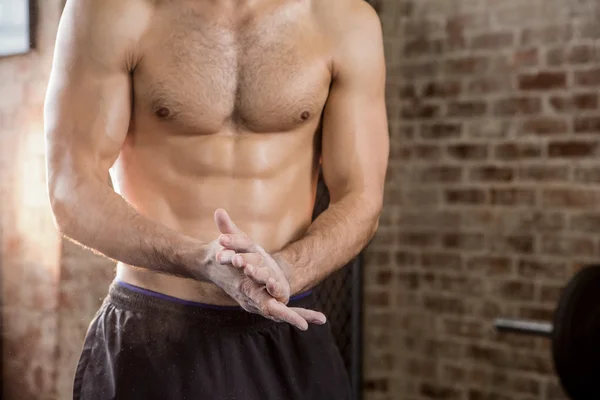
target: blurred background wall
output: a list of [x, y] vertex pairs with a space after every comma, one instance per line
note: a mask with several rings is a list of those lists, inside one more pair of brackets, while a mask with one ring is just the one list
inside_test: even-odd
[[583, 0], [375, 0], [384, 28], [388, 70], [388, 112], [390, 121], [391, 157], [381, 229], [367, 252], [366, 391], [368, 399], [410, 399], [487, 400], [564, 399], [554, 377], [547, 340], [495, 335], [491, 320], [500, 315], [541, 319], [550, 318], [560, 291], [568, 278], [581, 266], [598, 260], [600, 253], [600, 163], [598, 159], [600, 124], [598, 89], [600, 82], [600, 2]]
[[[600, 143], [600, 111], [597, 92], [600, 85], [600, 5], [590, 0], [373, 0], [383, 23], [388, 71], [388, 114], [390, 121], [391, 155], [381, 228], [366, 252], [365, 279], [365, 398], [371, 400], [397, 399], [402, 400], [564, 400], [554, 376], [546, 340], [496, 335], [491, 328], [493, 318], [501, 316], [549, 319], [562, 286], [578, 268], [599, 259], [600, 245], [600, 162], [596, 159]], [[73, 373], [85, 331], [104, 295], [113, 273], [112, 264], [60, 239], [54, 229], [45, 191], [44, 148], [42, 109], [62, 0], [37, 1], [36, 48], [31, 54], [0, 59], [0, 264], [2, 271], [3, 337], [3, 388], [5, 400], [69, 400]]]
[[105, 294], [113, 272], [112, 264], [59, 238], [54, 227], [46, 192], [45, 177], [45, 154], [43, 130], [43, 105], [52, 59], [55, 37], [64, 0], [40, 0], [35, 3], [34, 25], [36, 49], [27, 55], [0, 58], [0, 264], [2, 276], [2, 314], [3, 336], [2, 385], [4, 400], [66, 400], [71, 398], [72, 378], [87, 327]]

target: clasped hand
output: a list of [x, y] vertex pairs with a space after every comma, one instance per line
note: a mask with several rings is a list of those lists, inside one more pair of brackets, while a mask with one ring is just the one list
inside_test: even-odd
[[290, 284], [287, 275], [280, 265], [260, 246], [254, 243], [251, 238], [239, 229], [224, 210], [220, 209], [215, 212], [215, 222], [222, 235], [212, 244], [215, 263], [209, 272], [209, 278], [235, 300], [245, 311], [258, 314], [275, 321], [289, 323], [305, 331], [309, 323], [322, 324], [326, 323], [326, 317], [322, 313], [307, 309], [287, 306], [290, 295]]

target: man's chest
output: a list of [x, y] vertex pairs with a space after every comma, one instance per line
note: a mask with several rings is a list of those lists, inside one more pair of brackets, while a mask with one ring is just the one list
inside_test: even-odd
[[137, 112], [148, 113], [161, 120], [195, 131], [199, 126], [208, 133], [219, 131], [224, 124], [232, 123], [257, 132], [280, 132], [294, 129], [303, 124], [318, 120], [327, 97], [331, 78], [329, 47], [326, 36], [312, 17], [308, 3], [296, 2], [278, 4], [274, 2], [252, 12], [240, 13], [216, 7], [186, 7], [176, 8], [164, 5], [157, 8], [152, 25], [140, 43], [141, 60], [134, 73], [134, 87]]

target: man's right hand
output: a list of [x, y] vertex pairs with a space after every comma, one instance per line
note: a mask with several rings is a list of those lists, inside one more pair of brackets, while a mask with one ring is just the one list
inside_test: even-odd
[[[308, 329], [308, 323], [325, 324], [326, 318], [322, 313], [302, 308], [289, 307], [276, 299], [269, 293], [264, 285], [257, 283], [246, 275], [243, 271], [231, 264], [222, 265], [220, 260], [216, 259], [218, 254], [223, 248], [216, 239], [210, 246], [209, 255], [214, 262], [209, 263], [207, 274], [208, 279], [225, 291], [231, 297], [245, 310], [249, 312], [259, 314], [269, 319], [279, 322], [286, 322], [303, 330]], [[223, 210], [216, 210], [215, 215], [215, 222], [222, 233], [235, 234], [241, 233]]]

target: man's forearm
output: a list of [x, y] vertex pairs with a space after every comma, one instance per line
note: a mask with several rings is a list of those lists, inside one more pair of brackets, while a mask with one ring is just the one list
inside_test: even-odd
[[277, 261], [286, 264], [290, 281], [292, 293], [297, 293], [311, 289], [327, 277], [345, 265], [360, 253], [372, 238], [378, 226], [379, 215], [381, 208], [379, 203], [366, 196], [354, 195], [348, 196], [333, 204], [316, 219], [302, 238], [290, 244], [272, 256]]
[[127, 264], [159, 272], [187, 278], [204, 279], [203, 271], [208, 259], [208, 246], [192, 238], [186, 236], [144, 217], [130, 206], [126, 201], [103, 182], [83, 179], [75, 186], [63, 185], [62, 192], [68, 189], [70, 193], [51, 197], [56, 221], [61, 233], [73, 241], [107, 257]]

